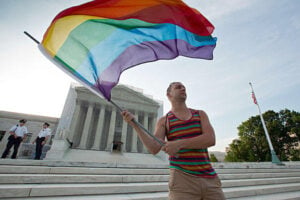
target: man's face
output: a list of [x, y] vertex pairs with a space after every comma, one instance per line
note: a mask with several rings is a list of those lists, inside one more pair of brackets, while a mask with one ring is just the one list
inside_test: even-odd
[[170, 100], [172, 99], [181, 101], [185, 101], [187, 97], [186, 92], [185, 86], [182, 83], [178, 82], [179, 83], [174, 83], [171, 87], [171, 89], [169, 93], [168, 94], [168, 98], [169, 96]]

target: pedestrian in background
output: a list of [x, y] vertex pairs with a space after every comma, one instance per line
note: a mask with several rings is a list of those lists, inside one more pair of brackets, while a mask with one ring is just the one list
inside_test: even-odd
[[36, 143], [36, 147], [35, 158], [33, 159], [37, 160], [40, 160], [42, 152], [43, 147], [47, 142], [51, 135], [51, 129], [49, 128], [50, 124], [46, 122], [45, 122], [42, 127], [42, 128], [37, 137], [32, 143], [32, 144]]
[[12, 159], [16, 159], [17, 153], [18, 153], [18, 149], [22, 141], [25, 141], [28, 133], [27, 126], [26, 128], [25, 123], [28, 121], [24, 119], [19, 120], [19, 122], [20, 123], [12, 127], [9, 131], [10, 136], [8, 138], [8, 142], [5, 150], [3, 153], [1, 158], [6, 158], [12, 146], [14, 146], [14, 151], [11, 157]]

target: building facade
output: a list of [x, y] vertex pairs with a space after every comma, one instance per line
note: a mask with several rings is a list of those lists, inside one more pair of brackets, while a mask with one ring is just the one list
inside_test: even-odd
[[[41, 128], [43, 122], [47, 121], [50, 125], [53, 135], [51, 139], [43, 150], [44, 154], [47, 152], [45, 159], [50, 160], [94, 161], [110, 162], [114, 162], [113, 156], [117, 157], [118, 160], [122, 159], [126, 162], [132, 162], [140, 156], [144, 157], [149, 154], [147, 150], [139, 139], [136, 132], [123, 120], [121, 115], [117, 108], [107, 100], [101, 98], [86, 88], [77, 84], [71, 84], [65, 104], [60, 119], [54, 118], [14, 113], [4, 112], [0, 115], [0, 132], [2, 129], [3, 137], [0, 146], [0, 150], [4, 151], [8, 135], [8, 130], [19, 121], [18, 120], [24, 118], [28, 120], [26, 124], [30, 133], [27, 141], [23, 143], [19, 150], [19, 158], [32, 158], [35, 152], [34, 147], [31, 143], [36, 137]], [[148, 96], [144, 95], [141, 91], [131, 87], [122, 85], [118, 85], [112, 91], [112, 99], [118, 106], [129, 111], [134, 114], [137, 121], [153, 134], [157, 118], [162, 116], [163, 108], [161, 103]], [[158, 158], [165, 160], [165, 156], [159, 153]]]
[[[121, 115], [116, 107], [108, 101], [99, 97], [86, 88], [78, 85], [72, 84], [70, 88], [64, 108], [57, 127], [56, 135], [53, 141], [53, 145], [46, 157], [46, 159], [64, 160], [89, 161], [93, 158], [97, 157], [101, 154], [102, 162], [106, 154], [109, 158], [107, 161], [111, 159], [111, 152], [123, 156], [137, 156], [137, 154], [149, 154], [147, 150], [139, 139], [136, 132], [123, 120]], [[118, 85], [112, 91], [112, 99], [118, 106], [131, 112], [135, 115], [137, 121], [152, 133], [154, 129], [158, 117], [162, 116], [162, 112], [163, 108], [161, 103], [143, 94], [142, 92], [124, 85]], [[95, 158], [94, 161], [100, 161]]]

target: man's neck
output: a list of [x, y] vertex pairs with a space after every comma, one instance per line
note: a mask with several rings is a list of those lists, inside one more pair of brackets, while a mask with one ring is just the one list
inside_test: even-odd
[[185, 103], [186, 102], [175, 102], [171, 104], [173, 105], [172, 106], [171, 110], [175, 115], [181, 119], [189, 119], [190, 117], [190, 112], [188, 108]]
[[176, 101], [178, 102], [172, 102], [172, 110], [182, 110], [187, 109], [187, 107], [185, 103], [186, 102], [180, 102]]
[[189, 110], [188, 109], [185, 103], [186, 102], [174, 102], [173, 101], [171, 110], [174, 112], [174, 111], [177, 112]]

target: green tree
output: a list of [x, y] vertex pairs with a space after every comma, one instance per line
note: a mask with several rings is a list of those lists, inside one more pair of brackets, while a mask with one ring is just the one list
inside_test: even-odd
[[213, 162], [218, 162], [218, 160], [214, 154], [212, 152], [210, 155], [210, 161]]
[[[275, 151], [278, 155], [279, 159], [283, 161], [294, 160], [292, 161], [300, 160], [300, 145], [299, 141], [300, 137], [300, 112], [291, 111], [286, 109], [277, 113], [271, 110], [264, 113], [263, 116], [267, 128]], [[261, 120], [259, 115], [247, 119], [249, 120], [243, 122], [238, 128], [238, 132], [239, 138], [233, 141], [229, 146], [229, 150], [225, 158], [225, 161], [236, 162], [241, 162], [245, 161], [252, 162], [256, 162], [271, 161], [270, 149], [264, 132]]]

